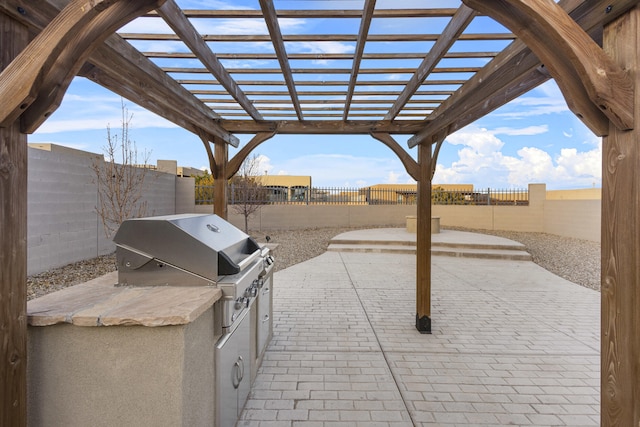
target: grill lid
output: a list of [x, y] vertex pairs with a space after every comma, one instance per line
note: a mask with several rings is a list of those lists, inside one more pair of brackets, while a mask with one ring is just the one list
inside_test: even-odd
[[198, 214], [173, 215], [131, 219], [123, 222], [113, 239], [122, 255], [127, 257], [126, 263], [118, 261], [119, 266], [124, 265], [131, 272], [142, 267], [152, 259], [158, 260], [203, 277], [215, 282], [218, 276], [236, 274], [241, 271], [242, 261], [261, 249], [256, 241], [234, 226], [216, 215]]

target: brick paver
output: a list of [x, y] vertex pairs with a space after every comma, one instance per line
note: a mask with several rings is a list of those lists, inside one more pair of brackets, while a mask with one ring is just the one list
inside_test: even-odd
[[238, 426], [361, 426], [464, 425], [473, 426], [506, 425], [599, 425], [599, 293], [565, 281], [530, 262], [433, 257], [432, 276], [432, 335], [421, 335], [415, 329], [415, 255], [327, 252], [319, 257], [276, 273], [274, 281], [274, 335]]

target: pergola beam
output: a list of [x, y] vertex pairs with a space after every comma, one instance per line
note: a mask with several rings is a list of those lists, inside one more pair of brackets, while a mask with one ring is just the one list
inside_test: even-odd
[[349, 121], [345, 122], [341, 120], [310, 120], [301, 122], [294, 120], [265, 121], [261, 122], [249, 122], [246, 120], [224, 120], [222, 124], [228, 132], [240, 134], [254, 134], [260, 132], [275, 132], [279, 134], [367, 134], [374, 132], [378, 132], [394, 134], [414, 134], [424, 126], [424, 122], [420, 120], [405, 120], [388, 123], [372, 120], [365, 120]]

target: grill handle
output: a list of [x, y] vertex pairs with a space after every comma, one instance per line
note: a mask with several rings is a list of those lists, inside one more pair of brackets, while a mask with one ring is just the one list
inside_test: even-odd
[[259, 249], [255, 251], [252, 254], [245, 258], [237, 264], [239, 265], [240, 271], [244, 270], [246, 266], [250, 265], [253, 261], [261, 255], [261, 250]]
[[231, 275], [236, 274], [242, 271], [256, 259], [261, 253], [260, 249], [259, 248], [236, 264], [226, 253], [222, 252], [218, 252], [218, 275]]

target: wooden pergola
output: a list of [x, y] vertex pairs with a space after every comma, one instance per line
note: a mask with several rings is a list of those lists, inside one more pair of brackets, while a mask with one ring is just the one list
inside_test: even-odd
[[[272, 0], [257, 0], [255, 9], [229, 10], [182, 10], [174, 0], [35, 0], [28, 2], [0, 0], [0, 248], [0, 426], [26, 426], [26, 278], [27, 134], [33, 133], [59, 105], [73, 77], [81, 75], [201, 137], [215, 178], [224, 184], [253, 149], [276, 134], [368, 134], [392, 149], [409, 173], [418, 183], [418, 216], [416, 329], [425, 334], [431, 331], [430, 193], [437, 149], [448, 135], [554, 77], [572, 111], [596, 134], [603, 137], [601, 425], [640, 426], [640, 133], [637, 129], [640, 118], [640, 7], [637, 0], [452, 0], [453, 8], [407, 9], [380, 9], [374, 0], [363, 0], [362, 9], [334, 10], [325, 9], [277, 10]], [[294, 21], [329, 23], [328, 28], [352, 28], [340, 34], [312, 34], [288, 31]], [[165, 23], [166, 30], [156, 33], [117, 32], [125, 24], [136, 19]], [[392, 19], [418, 26], [426, 31], [384, 34], [377, 30], [382, 21]], [[215, 212], [226, 218], [226, 185], [216, 185]], [[411, 135], [409, 147], [418, 147], [417, 162], [391, 135]], [[255, 136], [229, 160], [228, 145], [239, 146], [238, 134]], [[227, 28], [245, 28], [245, 34], [229, 31], [203, 32], [208, 28], [221, 28], [220, 22]], [[151, 40], [164, 47], [162, 52], [145, 50]], [[350, 48], [330, 51], [333, 44]]]

